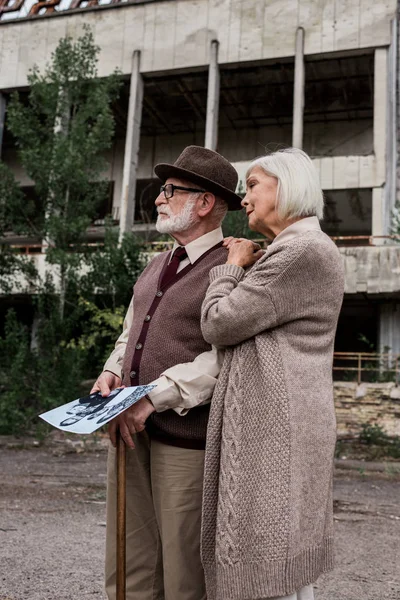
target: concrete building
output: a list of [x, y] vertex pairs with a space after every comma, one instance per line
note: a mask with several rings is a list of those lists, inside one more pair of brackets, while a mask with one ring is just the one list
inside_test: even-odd
[[[0, 144], [2, 159], [11, 166], [28, 195], [32, 184], [19, 166], [4, 123], [9, 92], [27, 87], [27, 72], [35, 64], [43, 68], [62, 35], [79, 36], [85, 23], [90, 26], [101, 49], [99, 71], [105, 77], [118, 67], [126, 80], [116, 113], [117, 131], [113, 148], [109, 155], [110, 203], [106, 208], [120, 224], [121, 231], [151, 231], [155, 216], [152, 204], [159, 185], [153, 177], [153, 166], [160, 161], [174, 161], [184, 146], [194, 143], [216, 149], [234, 163], [240, 175], [239, 190], [243, 188], [243, 177], [250, 159], [282, 144], [303, 147], [314, 159], [328, 203], [323, 227], [329, 235], [354, 238], [339, 240], [346, 271], [346, 294], [337, 337], [337, 350], [368, 350], [359, 338], [362, 333], [377, 348], [388, 347], [400, 354], [400, 246], [387, 236], [391, 233], [391, 215], [398, 188], [398, 33], [396, 0], [89, 0], [0, 0]], [[90, 233], [101, 237], [100, 224]]]

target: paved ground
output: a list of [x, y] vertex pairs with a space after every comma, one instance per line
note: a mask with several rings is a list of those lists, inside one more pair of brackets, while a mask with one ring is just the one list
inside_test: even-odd
[[[105, 528], [105, 452], [101, 447], [96, 451], [77, 453], [82, 448], [64, 447], [15, 449], [4, 446], [0, 450], [0, 600], [105, 600], [102, 585], [102, 570]], [[364, 463], [340, 463], [335, 480], [335, 508], [337, 567], [334, 572], [320, 578], [316, 586], [316, 600], [400, 600], [400, 464], [377, 465], [370, 471]]]

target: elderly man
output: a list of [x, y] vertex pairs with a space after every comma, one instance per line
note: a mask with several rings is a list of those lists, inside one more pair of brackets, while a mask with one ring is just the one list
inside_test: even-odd
[[[174, 164], [158, 164], [154, 171], [164, 184], [155, 202], [158, 210], [157, 228], [160, 233], [168, 233], [176, 240], [172, 252], [160, 254], [149, 263], [134, 287], [134, 295], [124, 322], [124, 330], [92, 391], [100, 390], [105, 395], [122, 384], [128, 386], [154, 382], [158, 387], [110, 423], [110, 440], [115, 447], [117, 428], [130, 449], [127, 459], [127, 600], [202, 600], [206, 598], [203, 569], [200, 558], [200, 533], [204, 453], [209, 404], [221, 365], [221, 353], [203, 340], [200, 328], [200, 310], [209, 281], [208, 275], [211, 268], [226, 262], [227, 250], [222, 246], [223, 236], [220, 226], [227, 210], [240, 210], [241, 198], [235, 194], [237, 173], [230, 163], [217, 153], [200, 147], [188, 146]], [[106, 590], [109, 600], [115, 599], [115, 526], [116, 502], [115, 449], [110, 447], [108, 468], [106, 571]]]

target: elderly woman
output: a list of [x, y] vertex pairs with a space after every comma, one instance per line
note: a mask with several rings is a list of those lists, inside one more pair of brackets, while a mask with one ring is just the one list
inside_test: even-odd
[[264, 254], [249, 240], [227, 239], [228, 255], [227, 263], [210, 270], [210, 283], [202, 309], [202, 327], [204, 338], [211, 344], [226, 348], [225, 359], [213, 398], [208, 430], [203, 505], [202, 555], [206, 578], [208, 600], [258, 600], [268, 598], [298, 600], [312, 600], [313, 584], [320, 574], [332, 569], [333, 559], [332, 473], [336, 434], [332, 378], [332, 362], [335, 333], [344, 290], [342, 263], [337, 247], [321, 230], [319, 222], [323, 215], [323, 194], [312, 161], [301, 149], [289, 148], [255, 160], [248, 169], [244, 204], [250, 228], [273, 240]]

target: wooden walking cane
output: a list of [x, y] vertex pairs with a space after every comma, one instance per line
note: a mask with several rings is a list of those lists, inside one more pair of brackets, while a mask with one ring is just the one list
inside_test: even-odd
[[117, 533], [116, 556], [116, 600], [126, 600], [126, 447], [118, 428], [117, 433]]

